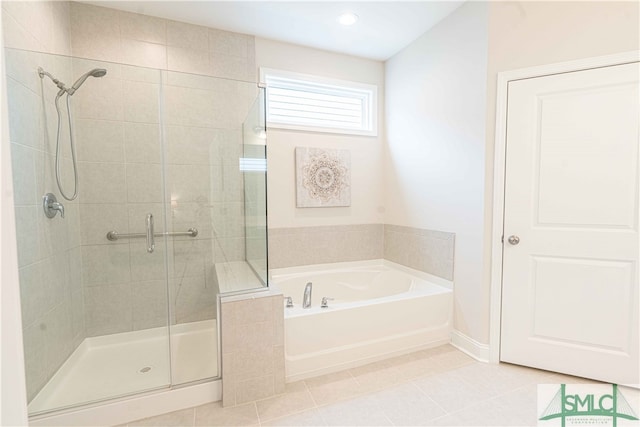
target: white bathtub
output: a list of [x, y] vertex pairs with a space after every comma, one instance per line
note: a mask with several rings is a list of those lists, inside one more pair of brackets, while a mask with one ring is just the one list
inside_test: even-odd
[[[294, 308], [285, 308], [285, 362], [287, 382], [294, 381], [362, 365], [389, 357], [448, 343], [452, 327], [453, 292], [451, 282], [383, 260], [343, 263], [276, 269], [271, 271], [271, 285], [293, 299]], [[312, 307], [306, 310], [300, 307], [306, 282], [313, 282]], [[328, 308], [320, 308], [321, 299], [326, 296], [333, 298]]]

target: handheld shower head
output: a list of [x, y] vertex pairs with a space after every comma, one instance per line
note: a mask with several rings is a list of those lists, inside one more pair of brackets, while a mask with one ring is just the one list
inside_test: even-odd
[[90, 71], [91, 76], [99, 78], [104, 76], [107, 74], [107, 70], [105, 69], [94, 69]]
[[80, 77], [72, 86], [72, 87], [67, 90], [68, 95], [73, 95], [80, 87], [84, 83], [88, 77], [94, 77], [99, 78], [104, 76], [108, 73], [106, 69], [92, 69]]

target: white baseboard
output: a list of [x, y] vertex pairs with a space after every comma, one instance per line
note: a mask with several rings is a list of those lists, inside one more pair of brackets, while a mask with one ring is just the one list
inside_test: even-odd
[[477, 360], [483, 362], [489, 362], [489, 355], [490, 353], [488, 344], [483, 344], [471, 338], [457, 330], [453, 330], [451, 333], [451, 343], [453, 346]]

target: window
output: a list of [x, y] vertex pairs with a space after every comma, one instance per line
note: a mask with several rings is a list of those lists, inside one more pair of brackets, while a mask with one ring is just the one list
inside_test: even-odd
[[312, 131], [375, 136], [377, 132], [377, 86], [347, 81], [325, 79], [320, 77], [261, 68], [261, 79], [266, 85], [267, 121], [270, 127]]

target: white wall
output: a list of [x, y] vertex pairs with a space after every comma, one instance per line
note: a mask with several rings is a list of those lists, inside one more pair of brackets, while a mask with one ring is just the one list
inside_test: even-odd
[[[382, 62], [358, 58], [265, 39], [256, 38], [256, 64], [258, 68], [263, 67], [378, 85], [379, 132], [377, 137], [352, 136], [323, 133], [313, 133], [270, 128], [268, 132], [268, 220], [270, 228], [300, 227], [330, 225], [383, 223], [384, 211], [382, 200], [382, 157], [384, 129], [382, 120], [384, 108], [384, 66]], [[296, 146], [324, 147], [334, 149], [347, 149], [351, 151], [351, 190], [352, 202], [350, 207], [296, 209], [295, 190], [295, 156], [294, 151]]]
[[488, 342], [488, 322], [477, 322], [488, 315], [489, 295], [482, 289], [484, 160], [487, 53], [487, 4], [471, 2], [465, 4], [386, 63], [386, 117], [388, 151], [385, 156], [386, 206], [386, 223], [455, 233], [454, 281], [455, 285], [455, 328], [479, 341]]

